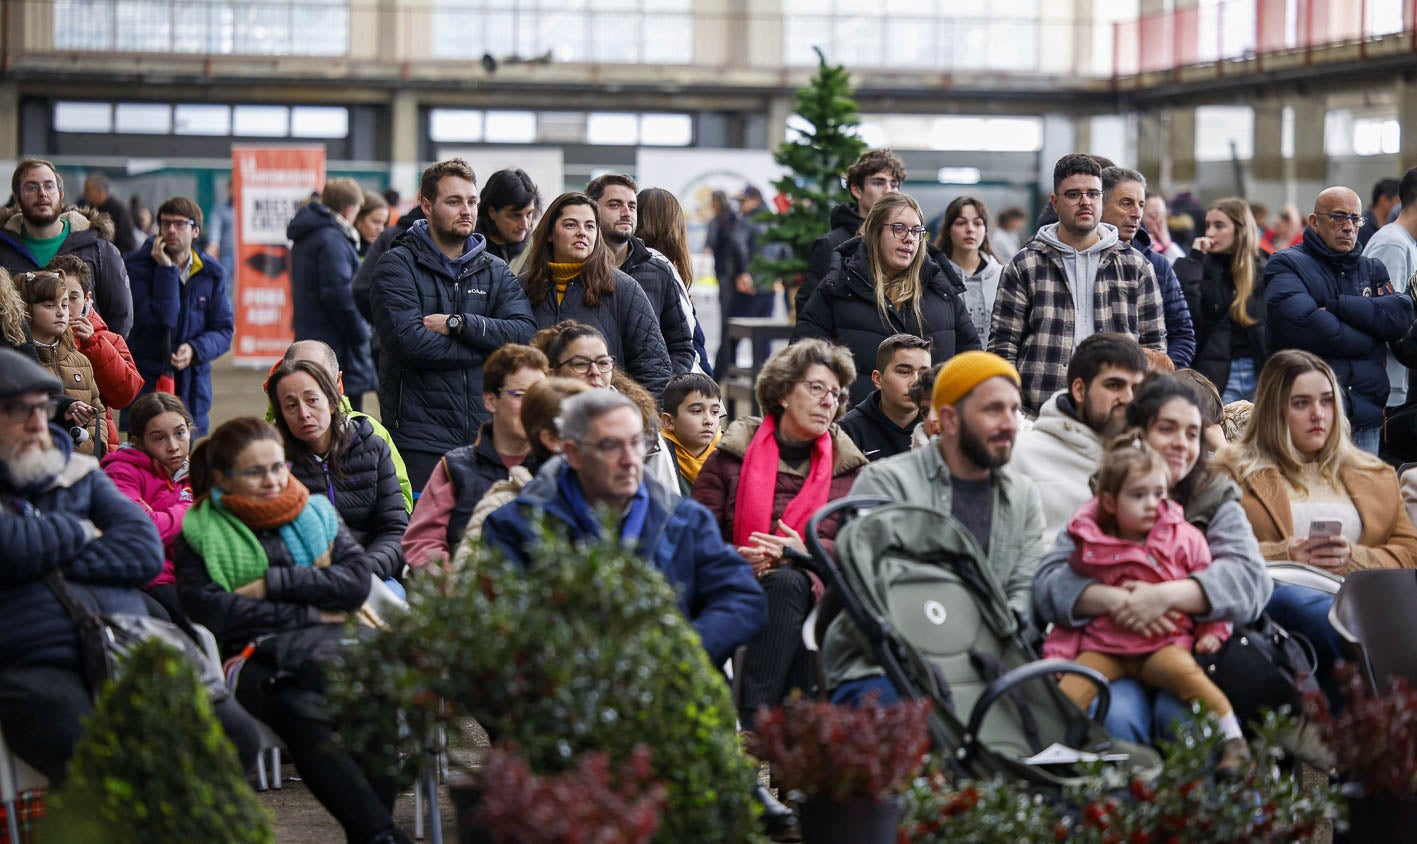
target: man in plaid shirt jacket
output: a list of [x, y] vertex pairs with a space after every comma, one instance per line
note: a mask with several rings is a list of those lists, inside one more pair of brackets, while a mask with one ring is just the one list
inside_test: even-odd
[[1014, 364], [1022, 376], [1023, 405], [1033, 414], [1057, 391], [1065, 388], [1067, 364], [1076, 345], [1091, 334], [1106, 332], [1126, 334], [1138, 339], [1153, 367], [1165, 360], [1166, 338], [1162, 296], [1153, 271], [1145, 257], [1120, 241], [1116, 227], [1100, 223], [1102, 204], [1101, 168], [1090, 156], [1070, 153], [1055, 164], [1052, 203], [1060, 222], [1044, 227], [1002, 271], [991, 323], [989, 350]]

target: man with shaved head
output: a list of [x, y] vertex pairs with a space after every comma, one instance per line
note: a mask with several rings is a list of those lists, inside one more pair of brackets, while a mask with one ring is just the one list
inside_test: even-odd
[[1387, 344], [1401, 338], [1413, 323], [1414, 311], [1411, 298], [1395, 292], [1383, 262], [1362, 256], [1357, 235], [1363, 223], [1361, 200], [1355, 192], [1345, 187], [1331, 187], [1319, 193], [1300, 244], [1278, 252], [1269, 260], [1264, 277], [1268, 337], [1271, 350], [1298, 348], [1320, 355], [1334, 370], [1345, 395], [1344, 407], [1351, 425], [1354, 444], [1373, 454], [1378, 454], [1390, 384], [1385, 369]]

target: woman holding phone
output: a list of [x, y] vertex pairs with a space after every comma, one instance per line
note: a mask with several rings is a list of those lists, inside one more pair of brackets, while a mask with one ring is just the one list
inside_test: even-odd
[[[1358, 569], [1417, 568], [1417, 532], [1403, 505], [1395, 470], [1352, 444], [1336, 378], [1328, 364], [1309, 352], [1291, 349], [1274, 353], [1260, 374], [1251, 419], [1241, 439], [1222, 450], [1214, 462], [1236, 480], [1243, 492], [1242, 503], [1266, 560], [1297, 561], [1343, 576]], [[1267, 611], [1282, 626], [1302, 632], [1314, 643], [1319, 657], [1319, 681], [1333, 700], [1332, 662], [1341, 656], [1338, 637], [1327, 620], [1333, 596], [1294, 585], [1277, 585]]]

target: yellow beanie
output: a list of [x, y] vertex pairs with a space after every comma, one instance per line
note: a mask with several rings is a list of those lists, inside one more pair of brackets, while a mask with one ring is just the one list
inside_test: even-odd
[[960, 353], [951, 358], [943, 367], [936, 378], [932, 394], [932, 406], [936, 408], [955, 404], [980, 384], [993, 377], [1002, 376], [1021, 386], [1020, 376], [1015, 367], [998, 355], [983, 351], [975, 350]]

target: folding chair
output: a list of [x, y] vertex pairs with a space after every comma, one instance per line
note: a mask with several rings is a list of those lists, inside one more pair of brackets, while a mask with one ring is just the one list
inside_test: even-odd
[[1329, 594], [1337, 594], [1344, 582], [1344, 578], [1313, 566], [1295, 562], [1268, 562], [1267, 569], [1273, 580], [1279, 583], [1304, 587]]
[[1417, 605], [1417, 570], [1357, 570], [1346, 578], [1336, 596], [1329, 613], [1330, 624], [1343, 639], [1361, 665], [1371, 690], [1381, 694], [1391, 676], [1401, 676], [1417, 688], [1417, 626], [1417, 614], [1412, 611]]
[[3, 733], [0, 733], [0, 793], [5, 809], [8, 840], [17, 844], [21, 841], [18, 813], [18, 800], [21, 793], [28, 790], [48, 788], [48, 782], [46, 778], [12, 753], [5, 742]]
[[424, 752], [414, 786], [415, 814], [415, 824], [414, 837], [418, 840], [425, 839], [425, 823], [430, 844], [442, 844], [442, 824], [437, 792], [439, 782], [446, 780], [446, 731], [440, 726], [434, 732]]

